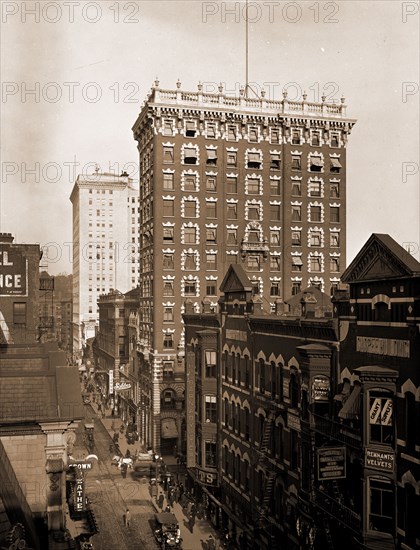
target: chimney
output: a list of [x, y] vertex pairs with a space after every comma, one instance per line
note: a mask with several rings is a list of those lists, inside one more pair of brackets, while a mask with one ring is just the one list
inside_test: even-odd
[[14, 238], [11, 233], [0, 233], [0, 243], [13, 243]]

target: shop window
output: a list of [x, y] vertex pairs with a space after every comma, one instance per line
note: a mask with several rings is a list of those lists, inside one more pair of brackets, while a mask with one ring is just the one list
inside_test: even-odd
[[371, 391], [369, 394], [369, 412], [370, 442], [373, 443], [379, 443], [387, 445], [393, 445], [393, 399], [392, 394], [385, 391]]
[[392, 534], [394, 531], [394, 514], [395, 510], [394, 503], [394, 496], [391, 481], [380, 480], [374, 478], [370, 478], [369, 481], [370, 496], [369, 509], [369, 530], [378, 531]]

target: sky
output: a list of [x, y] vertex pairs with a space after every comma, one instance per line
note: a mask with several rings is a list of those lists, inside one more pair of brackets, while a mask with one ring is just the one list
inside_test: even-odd
[[[207, 1], [109, 1], [26, 2], [1, 0], [1, 144], [0, 231], [13, 233], [16, 242], [39, 243], [44, 250], [44, 259], [50, 274], [71, 273], [72, 207], [69, 197], [77, 175], [92, 173], [96, 164], [103, 171], [127, 172], [138, 178], [138, 153], [131, 129], [157, 76], [163, 89], [175, 89], [178, 78], [183, 89], [195, 91], [200, 80], [206, 91], [213, 92], [221, 81], [228, 92], [235, 93], [245, 81], [245, 2]], [[305, 90], [309, 101], [319, 101], [324, 93], [330, 102], [345, 98], [348, 116], [357, 120], [347, 145], [347, 261], [348, 265], [372, 233], [388, 233], [420, 260], [419, 123], [419, 3], [415, 1], [382, 0], [378, 1], [249, 1], [249, 80], [256, 92], [264, 88], [269, 98], [280, 99], [285, 89], [290, 99], [299, 99]]]

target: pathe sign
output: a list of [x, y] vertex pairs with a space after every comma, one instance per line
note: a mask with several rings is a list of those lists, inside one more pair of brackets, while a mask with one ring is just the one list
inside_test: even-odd
[[27, 296], [27, 260], [20, 252], [9, 245], [5, 244], [0, 244], [0, 296]]

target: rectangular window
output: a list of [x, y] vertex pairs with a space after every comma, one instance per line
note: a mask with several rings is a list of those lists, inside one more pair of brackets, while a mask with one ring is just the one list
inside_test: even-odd
[[188, 280], [184, 281], [184, 292], [185, 296], [194, 296], [196, 295], [196, 291], [197, 285], [196, 281], [191, 281]]
[[330, 271], [333, 272], [339, 272], [339, 259], [337, 258], [331, 258], [330, 261]]
[[217, 189], [216, 178], [215, 176], [207, 176], [206, 179], [206, 190], [209, 192], [216, 192]]
[[248, 178], [247, 183], [248, 190], [248, 194], [259, 194], [260, 181], [256, 178]]
[[270, 292], [270, 296], [280, 296], [280, 287], [278, 282], [273, 282], [271, 283]]
[[338, 198], [339, 196], [339, 183], [337, 182], [334, 182], [330, 183], [330, 197], [333, 198]]
[[184, 243], [187, 244], [195, 244], [196, 242], [196, 234], [197, 232], [195, 227], [185, 227], [184, 230]]
[[273, 170], [280, 170], [281, 168], [281, 158], [279, 153], [271, 153], [270, 156], [270, 169]]
[[320, 133], [317, 131], [312, 133], [311, 145], [314, 146], [320, 146]]
[[301, 157], [299, 156], [292, 156], [292, 160], [291, 169], [294, 171], [301, 171]]
[[330, 232], [330, 247], [336, 248], [334, 247], [339, 247], [340, 240], [339, 239], [339, 233], [332, 232], [331, 234]]
[[255, 205], [249, 205], [248, 208], [248, 220], [258, 220], [260, 219], [260, 215], [259, 206]]
[[310, 260], [310, 268], [311, 272], [320, 272], [321, 270], [321, 262], [319, 257], [311, 257]]
[[206, 161], [207, 165], [214, 166], [218, 165], [217, 164], [217, 151], [214, 149], [207, 149], [207, 159]]
[[301, 221], [301, 206], [297, 205], [293, 205], [292, 207], [292, 211], [291, 216], [292, 221]]
[[391, 394], [379, 391], [371, 391], [369, 394], [369, 412], [370, 434], [370, 441], [374, 443], [378, 443], [386, 445], [393, 445], [393, 400]]
[[163, 347], [165, 349], [173, 349], [174, 347], [174, 343], [172, 334], [166, 334], [165, 336], [164, 334]]
[[196, 135], [196, 126], [194, 121], [186, 121], [185, 131], [185, 135], [188, 137], [195, 137]]
[[309, 181], [308, 186], [308, 193], [310, 197], [320, 197], [321, 195], [321, 182], [319, 182]]
[[169, 217], [173, 217], [174, 215], [174, 200], [170, 199], [164, 199], [163, 202], [163, 215]]
[[227, 207], [227, 219], [232, 220], [236, 220], [237, 218], [237, 204], [235, 203], [233, 204], [228, 204]]
[[320, 222], [321, 220], [321, 206], [310, 206], [310, 221], [313, 222]]
[[14, 302], [13, 305], [13, 324], [20, 325], [26, 325], [26, 303], [24, 302]]
[[292, 144], [297, 145], [299, 145], [301, 141], [300, 132], [299, 130], [293, 130], [292, 133]]
[[278, 129], [272, 128], [270, 134], [270, 143], [273, 144], [277, 144], [279, 143], [280, 133]]
[[174, 296], [174, 286], [173, 281], [165, 281], [163, 285], [163, 295], [166, 296]]
[[206, 130], [207, 128], [207, 138], [212, 139], [216, 138], [216, 125], [213, 123], [207, 123]]
[[206, 256], [206, 269], [209, 270], [216, 270], [217, 268], [217, 259], [216, 254], [211, 253], [207, 253]]
[[297, 196], [301, 196], [301, 182], [299, 181], [293, 181], [292, 184], [292, 195]]
[[276, 230], [270, 232], [270, 245], [275, 246], [280, 246], [280, 232]]
[[236, 245], [237, 243], [237, 233], [236, 229], [231, 229], [227, 230], [227, 244], [232, 245]]
[[237, 152], [235, 151], [228, 151], [227, 154], [227, 166], [232, 167], [236, 167], [237, 165]]
[[291, 290], [292, 296], [297, 295], [301, 290], [301, 282], [299, 281], [292, 283], [292, 288]]
[[207, 378], [212, 378], [216, 377], [216, 351], [209, 350], [205, 350], [205, 374]]
[[315, 247], [317, 247], [321, 246], [321, 234], [318, 232], [310, 232], [310, 246]]
[[340, 212], [339, 207], [330, 207], [330, 221], [335, 223], [339, 223], [340, 221]]
[[197, 164], [197, 151], [195, 147], [184, 147], [184, 164], [188, 164], [193, 165]]
[[187, 191], [196, 191], [197, 189], [197, 178], [195, 174], [188, 174], [184, 176], [184, 190]]
[[216, 467], [217, 463], [216, 443], [214, 442], [210, 442], [206, 441], [205, 444], [205, 466], [210, 467]]
[[209, 219], [213, 219], [217, 218], [217, 203], [215, 202], [206, 202], [206, 217]]
[[174, 242], [174, 228], [172, 227], [164, 227], [163, 230], [163, 240], [166, 242]]
[[270, 256], [270, 270], [273, 271], [280, 271], [280, 257], [278, 256]]
[[217, 295], [216, 288], [216, 283], [211, 281], [208, 281], [206, 287], [206, 295], [209, 296], [215, 296]]
[[250, 127], [249, 130], [248, 141], [251, 142], [258, 142], [258, 129], [255, 127]]
[[331, 158], [330, 161], [330, 172], [333, 173], [340, 173], [342, 166], [339, 160], [335, 158]]
[[321, 156], [311, 155], [310, 158], [310, 171], [313, 172], [321, 172], [323, 169], [323, 162]]
[[173, 254], [164, 254], [163, 257], [163, 269], [168, 270], [173, 270], [174, 268], [174, 258]]
[[247, 168], [250, 169], [260, 169], [262, 163], [261, 158], [261, 154], [257, 152], [248, 152], [248, 157]]
[[163, 148], [163, 163], [166, 164], [172, 164], [174, 161], [174, 149], [173, 147], [165, 146]]
[[278, 179], [270, 179], [270, 194], [273, 196], [277, 196], [281, 195], [281, 189], [280, 180]]
[[188, 200], [184, 201], [184, 217], [189, 218], [195, 218], [196, 216], [196, 209], [197, 205], [196, 201], [186, 201]]
[[174, 318], [173, 307], [164, 307], [163, 318], [164, 322], [173, 322]]
[[209, 243], [216, 243], [217, 231], [217, 229], [215, 228], [207, 228], [206, 231], [206, 242]]
[[394, 529], [394, 514], [395, 510], [394, 499], [394, 495], [391, 481], [369, 478], [370, 499], [369, 514], [369, 530], [389, 533], [393, 533]]
[[227, 177], [226, 179], [227, 189], [227, 193], [232, 193], [236, 194], [237, 192], [237, 177]]
[[174, 365], [172, 361], [163, 361], [162, 365], [163, 367], [163, 377], [166, 378], [173, 378], [174, 372]]
[[301, 272], [303, 263], [301, 257], [299, 256], [293, 256], [292, 259], [292, 271], [295, 272]]
[[236, 126], [230, 126], [232, 125], [228, 126], [228, 140], [236, 141]]
[[164, 135], [169, 136], [173, 135], [173, 128], [172, 121], [170, 120], [165, 120], [164, 122], [163, 133]]
[[216, 397], [214, 396], [205, 396], [205, 421], [208, 423], [216, 423], [217, 419], [217, 408]]
[[276, 204], [271, 204], [270, 207], [270, 220], [273, 221], [280, 221], [281, 215], [281, 206]]
[[339, 138], [338, 134], [334, 133], [332, 134], [331, 135], [330, 146], [336, 148], [340, 147], [339, 146]]
[[250, 255], [247, 258], [247, 268], [251, 271], [259, 271], [260, 267], [260, 256]]
[[193, 253], [189, 253], [185, 254], [185, 269], [188, 270], [195, 270], [196, 268], [196, 255]]

